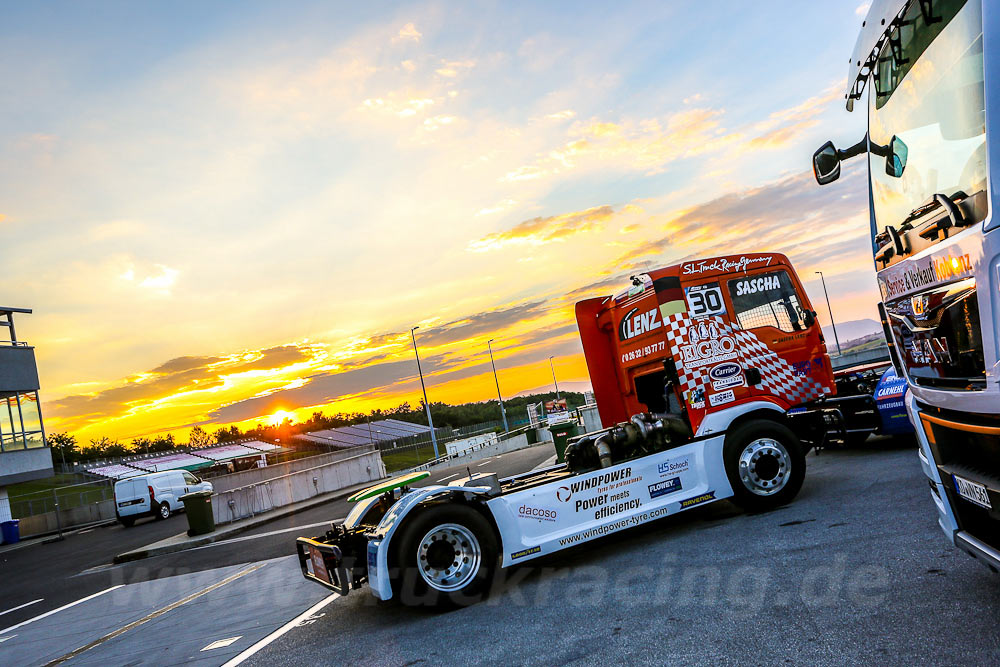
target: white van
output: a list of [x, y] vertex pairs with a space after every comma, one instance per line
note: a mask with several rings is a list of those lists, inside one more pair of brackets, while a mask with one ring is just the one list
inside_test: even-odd
[[117, 519], [126, 527], [132, 526], [137, 518], [145, 516], [154, 516], [158, 519], [168, 518], [172, 513], [184, 508], [180, 497], [191, 492], [207, 490], [213, 491], [212, 484], [201, 480], [190, 472], [181, 470], [175, 470], [147, 474], [121, 480], [115, 483], [114, 492]]

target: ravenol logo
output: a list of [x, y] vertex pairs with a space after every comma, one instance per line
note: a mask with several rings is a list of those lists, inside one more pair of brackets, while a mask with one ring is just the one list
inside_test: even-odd
[[680, 477], [673, 477], [648, 486], [648, 490], [651, 500], [677, 491], [683, 490]]
[[711, 491], [696, 497], [681, 501], [680, 506], [683, 509], [704, 503], [715, 499], [715, 491]]

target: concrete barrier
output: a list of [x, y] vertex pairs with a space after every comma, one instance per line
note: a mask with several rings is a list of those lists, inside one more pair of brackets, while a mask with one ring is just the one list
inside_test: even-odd
[[333, 463], [376, 450], [373, 446], [365, 445], [358, 447], [336, 452], [308, 457], [260, 468], [256, 468], [227, 475], [206, 479], [213, 484], [214, 492], [221, 492], [278, 478], [293, 473]]
[[216, 493], [212, 497], [213, 511], [216, 524], [224, 524], [340, 489], [380, 479], [386, 476], [385, 467], [378, 450], [370, 449], [362, 453], [322, 465], [313, 467]]

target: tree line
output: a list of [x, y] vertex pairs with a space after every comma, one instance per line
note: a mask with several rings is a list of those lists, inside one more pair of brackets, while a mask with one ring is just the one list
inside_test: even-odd
[[[375, 409], [367, 413], [360, 412], [327, 414], [316, 411], [304, 422], [293, 422], [287, 418], [277, 426], [259, 423], [243, 432], [235, 425], [225, 428], [220, 428], [211, 433], [199, 426], [192, 427], [187, 443], [179, 443], [172, 434], [134, 438], [126, 443], [105, 437], [91, 439], [86, 443], [80, 443], [71, 433], [55, 433], [47, 436], [54, 464], [81, 462], [146, 453], [167, 452], [182, 448], [195, 448], [247, 439], [252, 439], [272, 442], [276, 440], [284, 441], [297, 434], [348, 426], [388, 419], [394, 419], [427, 426], [427, 415], [422, 401], [416, 408], [406, 401], [391, 409]], [[498, 400], [455, 405], [431, 402], [430, 406], [435, 427], [455, 429], [465, 426], [502, 420]], [[555, 392], [516, 397], [503, 401], [509, 424], [519, 423], [527, 418], [527, 405], [555, 399]], [[560, 392], [571, 410], [584, 404], [584, 394], [576, 392]]]

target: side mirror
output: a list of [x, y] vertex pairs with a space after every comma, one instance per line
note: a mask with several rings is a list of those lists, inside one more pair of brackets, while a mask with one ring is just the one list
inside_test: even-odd
[[828, 141], [815, 152], [813, 156], [813, 165], [814, 175], [819, 185], [825, 185], [838, 179], [840, 175], [840, 158], [836, 149], [832, 141]]
[[816, 315], [815, 311], [805, 310], [802, 318], [804, 324], [806, 328], [811, 328], [815, 324], [816, 320]]
[[889, 151], [886, 160], [885, 170], [887, 175], [896, 178], [900, 178], [903, 174], [906, 165], [908, 153], [908, 148], [903, 141], [894, 135], [891, 140], [889, 146]]

